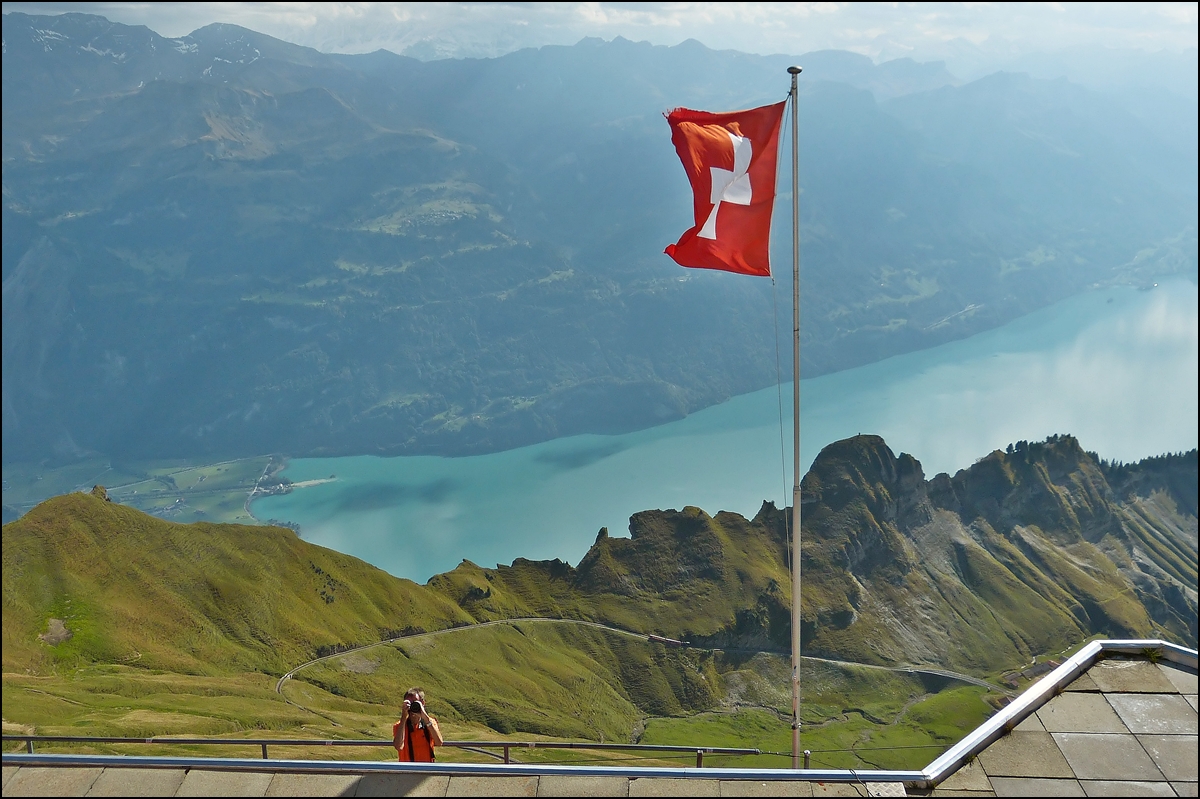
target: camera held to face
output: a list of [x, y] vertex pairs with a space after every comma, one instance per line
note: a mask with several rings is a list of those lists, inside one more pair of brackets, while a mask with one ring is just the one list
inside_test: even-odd
[[423, 714], [424, 710], [421, 702], [417, 699], [413, 699], [408, 701], [409, 709], [409, 713], [419, 715]]

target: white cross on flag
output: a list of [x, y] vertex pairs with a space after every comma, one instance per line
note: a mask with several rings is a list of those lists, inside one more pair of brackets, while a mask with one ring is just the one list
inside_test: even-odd
[[672, 139], [692, 186], [694, 198], [695, 225], [664, 251], [682, 266], [715, 269], [769, 277], [769, 237], [774, 198], [779, 130], [785, 104], [781, 103], [745, 111], [718, 114], [677, 108], [666, 116], [672, 130]]

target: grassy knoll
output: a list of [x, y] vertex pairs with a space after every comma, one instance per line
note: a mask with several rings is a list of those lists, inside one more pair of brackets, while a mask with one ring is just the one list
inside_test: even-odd
[[292, 531], [274, 527], [172, 523], [88, 494], [70, 494], [47, 501], [4, 528], [4, 596], [3, 661], [6, 672], [65, 675], [88, 666], [107, 663], [136, 663], [142, 668], [213, 676], [250, 671], [278, 674], [329, 646], [381, 640], [388, 632], [419, 625], [441, 627], [470, 622], [470, 617], [444, 597], [348, 556], [301, 541]]
[[141, 461], [119, 462], [107, 459], [95, 459], [53, 468], [24, 463], [6, 464], [3, 468], [3, 501], [6, 521], [53, 496], [92, 489], [95, 484], [103, 485], [114, 500], [163, 518], [185, 523], [197, 521], [252, 524], [257, 521], [245, 511], [245, 501], [259, 478], [273, 461], [270, 455], [202, 464], [191, 461]]
[[32, 463], [4, 463], [3, 468], [3, 503], [6, 508], [13, 508], [23, 513], [39, 503], [53, 496], [72, 492], [89, 490], [94, 485], [119, 485], [133, 483], [146, 478], [146, 472], [142, 465], [124, 465], [105, 459], [91, 459], [57, 467], [48, 467]]

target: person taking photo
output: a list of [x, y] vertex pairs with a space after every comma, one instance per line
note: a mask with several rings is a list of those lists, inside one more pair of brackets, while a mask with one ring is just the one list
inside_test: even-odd
[[437, 720], [427, 713], [424, 690], [417, 688], [411, 688], [405, 693], [400, 719], [393, 724], [393, 745], [398, 753], [398, 757], [401, 762], [435, 762], [434, 747], [442, 745], [443, 739]]

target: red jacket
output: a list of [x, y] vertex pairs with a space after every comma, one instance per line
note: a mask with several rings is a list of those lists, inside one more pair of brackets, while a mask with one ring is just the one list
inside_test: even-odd
[[[434, 762], [435, 757], [431, 734], [429, 730], [422, 726], [415, 727], [410, 726], [406, 731], [404, 747], [398, 749], [398, 759], [402, 762]], [[397, 740], [399, 735], [401, 722], [397, 721], [393, 725], [393, 741]]]

